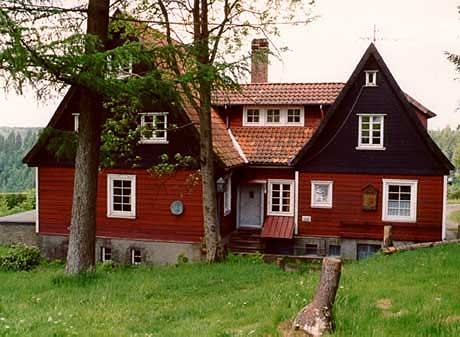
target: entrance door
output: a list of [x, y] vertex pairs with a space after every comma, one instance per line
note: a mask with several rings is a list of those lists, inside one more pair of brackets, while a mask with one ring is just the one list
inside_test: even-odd
[[263, 184], [246, 184], [240, 186], [239, 191], [239, 204], [238, 223], [239, 227], [251, 227], [258, 228], [262, 227], [263, 188]]

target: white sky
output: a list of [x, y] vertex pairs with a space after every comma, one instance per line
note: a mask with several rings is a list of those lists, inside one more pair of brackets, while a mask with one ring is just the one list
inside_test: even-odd
[[[279, 46], [287, 46], [291, 50], [284, 54], [282, 61], [270, 60], [269, 80], [273, 82], [309, 82], [346, 81], [370, 42], [375, 23], [378, 31], [376, 46], [402, 89], [439, 115], [429, 121], [429, 128], [439, 128], [448, 125], [455, 128], [460, 122], [460, 111], [456, 111], [460, 104], [460, 80], [455, 80], [460, 74], [456, 73], [453, 66], [446, 60], [445, 51], [460, 52], [460, 16], [457, 9], [460, 1], [448, 0], [348, 0], [344, 1], [330, 0], [317, 0], [315, 13], [321, 17], [307, 26], [283, 27], [281, 37], [274, 42]], [[46, 126], [59, 101], [55, 100], [37, 103], [32, 93], [22, 96], [0, 94], [0, 126]], [[246, 48], [250, 49], [250, 38]]]

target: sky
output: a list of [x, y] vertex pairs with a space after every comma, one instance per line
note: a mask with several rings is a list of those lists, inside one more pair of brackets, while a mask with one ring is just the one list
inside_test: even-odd
[[[275, 46], [287, 46], [290, 50], [283, 54], [281, 60], [271, 57], [269, 68], [269, 82], [346, 82], [372, 39], [375, 24], [377, 31], [376, 46], [396, 80], [402, 89], [438, 115], [429, 121], [429, 128], [434, 129], [448, 126], [455, 128], [460, 124], [460, 75], [446, 58], [445, 51], [460, 53], [460, 15], [457, 8], [460, 4], [459, 0], [345, 0], [316, 0], [314, 14], [318, 16], [311, 24], [299, 26], [282, 26], [280, 37], [273, 40]], [[21, 95], [0, 93], [0, 126], [45, 126], [59, 103], [59, 97], [46, 101], [37, 102], [32, 92]], [[251, 38], [246, 43], [249, 52]]]

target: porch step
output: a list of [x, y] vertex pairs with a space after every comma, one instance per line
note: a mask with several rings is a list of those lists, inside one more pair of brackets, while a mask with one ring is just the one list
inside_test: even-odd
[[229, 239], [228, 248], [231, 252], [238, 253], [253, 253], [258, 252], [263, 253], [265, 248], [265, 244], [263, 240], [260, 236], [260, 230], [243, 230], [239, 229], [241, 230], [236, 231], [231, 234]]

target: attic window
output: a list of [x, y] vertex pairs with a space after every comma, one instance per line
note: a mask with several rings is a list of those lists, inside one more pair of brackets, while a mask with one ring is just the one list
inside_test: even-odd
[[376, 70], [367, 70], [369, 71], [365, 71], [365, 86], [377, 86], [377, 75], [378, 71]]
[[79, 118], [80, 114], [78, 113], [73, 113], [72, 116], [73, 114], [74, 130], [76, 132], [80, 131], [79, 130]]
[[243, 111], [243, 126], [304, 126], [305, 116], [304, 108], [300, 106], [278, 107], [262, 106], [260, 107], [245, 107]]
[[120, 60], [117, 62], [114, 61], [114, 57], [112, 55], [108, 55], [107, 58], [107, 69], [109, 74], [117, 79], [124, 79], [133, 75], [133, 64], [132, 57], [128, 57], [127, 59]]
[[141, 143], [146, 144], [168, 144], [167, 135], [167, 112], [147, 112], [141, 114], [141, 122], [142, 132]]

